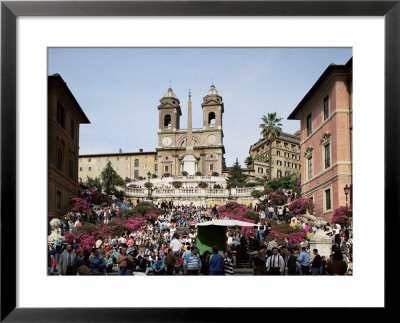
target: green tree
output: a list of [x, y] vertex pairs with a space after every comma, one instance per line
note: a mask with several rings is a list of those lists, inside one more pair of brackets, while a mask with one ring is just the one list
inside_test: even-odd
[[115, 191], [115, 185], [123, 185], [124, 181], [116, 172], [113, 168], [110, 161], [109, 160], [106, 166], [101, 173], [101, 176], [102, 184], [105, 188], [105, 191], [107, 195], [111, 195], [116, 192]]
[[238, 162], [237, 158], [236, 161], [233, 165], [231, 170], [229, 173], [229, 175], [226, 180], [227, 186], [229, 188], [239, 187], [243, 187], [246, 185], [247, 179], [247, 175], [244, 174]]
[[153, 184], [152, 183], [148, 181], [149, 182], [147, 182], [144, 184], [145, 188], [149, 189], [153, 187]]
[[102, 191], [102, 185], [100, 179], [98, 177], [94, 178], [88, 177], [87, 180], [86, 185], [89, 189], [93, 189], [91, 188], [95, 187], [99, 193], [100, 192]]
[[244, 163], [246, 164], [247, 168], [249, 168], [253, 166], [254, 166], [254, 160], [252, 156], [250, 155], [245, 159]]
[[129, 177], [125, 177], [125, 183], [128, 183], [132, 181]]
[[265, 185], [267, 186], [274, 190], [283, 189], [296, 189], [297, 187], [297, 181], [301, 178], [296, 174], [292, 174], [280, 178], [274, 181], [270, 181]]
[[269, 176], [269, 180], [273, 179], [271, 175], [272, 171], [271, 157], [272, 146], [272, 142], [282, 134], [282, 128], [281, 130], [282, 124], [280, 123], [282, 119], [283, 118], [279, 118], [278, 119], [276, 111], [272, 113], [268, 113], [268, 115], [267, 116], [263, 115], [262, 119], [262, 123], [258, 126], [262, 129], [261, 134], [266, 140], [267, 138], [269, 154], [268, 152]]

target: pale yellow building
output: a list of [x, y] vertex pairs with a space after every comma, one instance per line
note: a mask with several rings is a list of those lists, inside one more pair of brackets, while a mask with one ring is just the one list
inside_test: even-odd
[[[285, 133], [281, 133], [283, 134], [272, 142], [271, 158], [272, 160], [272, 179], [275, 179], [292, 174], [296, 174], [300, 175], [301, 171], [300, 170], [301, 165], [300, 156], [300, 136]], [[269, 173], [269, 148], [267, 139], [263, 138], [254, 144], [250, 146], [249, 153], [254, 159], [254, 170], [252, 176], [257, 177], [268, 178]]]
[[141, 148], [138, 152], [122, 153], [121, 149], [119, 153], [100, 154], [82, 155], [79, 156], [79, 164], [78, 177], [81, 182], [86, 182], [88, 177], [94, 178], [99, 177], [109, 160], [110, 161], [115, 171], [124, 179], [127, 177], [131, 179], [147, 178], [147, 173], [157, 174], [157, 157], [156, 152], [144, 152]]

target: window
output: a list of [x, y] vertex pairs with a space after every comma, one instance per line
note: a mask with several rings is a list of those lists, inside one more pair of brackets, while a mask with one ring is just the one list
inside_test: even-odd
[[82, 171], [82, 167], [81, 166], [79, 170]]
[[129, 169], [129, 165], [125, 165], [125, 169]]
[[135, 159], [134, 161], [134, 165], [135, 167], [139, 167], [139, 159]]
[[139, 176], [139, 172], [140, 171], [136, 170], [134, 172], [134, 177], [136, 180]]
[[168, 166], [165, 166], [165, 172], [168, 172], [169, 168]]
[[214, 169], [214, 164], [210, 164], [210, 171], [213, 171]]
[[125, 160], [128, 160], [128, 157], [125, 157]]
[[278, 160], [277, 159], [277, 164], [278, 166], [282, 166], [282, 161]]
[[88, 162], [91, 162], [91, 158], [90, 159], [89, 157]]
[[332, 190], [328, 189], [326, 190], [325, 191], [325, 209], [326, 211], [331, 209], [331, 191]]
[[277, 155], [280, 156], [280, 152], [281, 151], [277, 150]]
[[69, 175], [70, 179], [74, 179], [74, 161], [75, 160], [71, 159], [69, 161]]
[[159, 171], [158, 170], [158, 164], [155, 164], [154, 167], [155, 172]]
[[312, 157], [310, 157], [307, 159], [308, 163], [308, 179], [311, 179], [313, 175], [312, 173], [312, 169], [313, 163]]
[[57, 150], [57, 169], [61, 171], [63, 170], [63, 148], [58, 147]]
[[91, 171], [91, 167], [89, 165], [88, 170]]
[[71, 119], [70, 130], [71, 133], [70, 134], [72, 139], [76, 138], [75, 137], [75, 123], [73, 119]]
[[169, 129], [171, 129], [171, 117], [170, 115], [166, 115], [164, 118], [164, 128]]
[[324, 121], [328, 119], [329, 115], [329, 97], [327, 96], [324, 100], [323, 112], [324, 114]]
[[116, 157], [117, 161], [119, 161], [119, 157]]
[[57, 209], [61, 209], [61, 191], [57, 190], [56, 195], [56, 205]]
[[210, 112], [208, 115], [208, 123], [210, 127], [214, 127], [215, 125], [215, 123], [216, 119], [215, 114], [214, 112]]
[[263, 174], [263, 168], [258, 167], [260, 168], [258, 168], [258, 173], [261, 174]]
[[277, 173], [277, 178], [281, 178], [282, 177], [282, 173], [281, 170], [278, 170]]
[[324, 153], [325, 165], [325, 169], [330, 167], [330, 143], [329, 143], [324, 146]]
[[285, 176], [291, 175], [290, 174], [290, 172], [289, 171], [285, 171]]
[[296, 155], [294, 154], [292, 154], [292, 159], [296, 159]]
[[312, 131], [312, 126], [311, 115], [310, 113], [307, 117], [307, 136], [309, 136], [310, 135]]
[[57, 121], [61, 126], [64, 130], [65, 129], [66, 111], [64, 107], [63, 107], [59, 101], [57, 103]]

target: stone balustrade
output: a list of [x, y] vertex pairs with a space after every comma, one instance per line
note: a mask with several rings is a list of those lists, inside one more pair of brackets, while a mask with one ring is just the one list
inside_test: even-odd
[[[229, 189], [221, 189], [205, 188], [207, 189], [199, 188], [172, 188], [170, 189], [152, 189], [151, 196], [154, 198], [178, 198], [188, 196], [195, 198], [209, 197], [224, 198], [229, 198]], [[251, 198], [251, 194], [254, 189], [263, 190], [263, 187], [253, 187], [249, 188], [231, 188], [231, 197], [246, 197]], [[149, 193], [148, 189], [144, 188], [126, 188], [126, 196], [129, 197], [136, 198], [147, 197]]]

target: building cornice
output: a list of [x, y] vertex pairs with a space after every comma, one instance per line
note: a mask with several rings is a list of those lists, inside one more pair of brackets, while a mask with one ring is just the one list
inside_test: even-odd
[[352, 165], [352, 162], [350, 161], [337, 161], [337, 162], [333, 164], [328, 168], [324, 170], [318, 174], [316, 175], [312, 178], [301, 184], [301, 186], [304, 186], [315, 180], [319, 177], [323, 175], [331, 170], [335, 167], [341, 165]]
[[322, 186], [324, 186], [337, 177], [342, 176], [350, 176], [351, 178], [352, 174], [350, 173], [337, 173], [335, 174], [326, 180], [310, 188], [305, 191], [302, 191], [302, 194], [307, 194], [312, 191], [313, 191], [321, 187]]
[[326, 124], [337, 114], [349, 114], [349, 110], [341, 109], [337, 109], [339, 110], [336, 110], [321, 124], [308, 136], [307, 137], [307, 138], [300, 142], [300, 145], [302, 145], [315, 135], [322, 127]]

